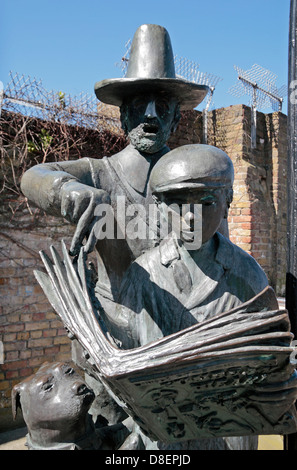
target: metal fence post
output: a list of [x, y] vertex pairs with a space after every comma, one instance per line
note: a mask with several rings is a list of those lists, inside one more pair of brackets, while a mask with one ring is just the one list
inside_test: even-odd
[[[287, 180], [288, 196], [287, 229], [287, 265], [286, 288], [286, 307], [288, 311], [291, 324], [291, 331], [297, 339], [297, 112], [297, 47], [297, 0], [291, 0], [290, 7], [289, 53], [288, 86], [289, 90], [288, 105], [288, 169]], [[297, 433], [285, 436], [285, 450], [297, 450]]]

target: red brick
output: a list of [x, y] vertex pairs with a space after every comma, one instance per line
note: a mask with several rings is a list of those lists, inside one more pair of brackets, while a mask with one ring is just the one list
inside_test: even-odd
[[242, 229], [251, 229], [252, 226], [250, 222], [248, 223], [241, 223], [240, 226]]
[[61, 348], [57, 345], [55, 346], [54, 346], [50, 348], [45, 348], [45, 352], [44, 350], [45, 355], [54, 355], [59, 353], [60, 349]]
[[25, 360], [19, 360], [21, 361], [17, 361], [5, 362], [5, 363], [1, 365], [1, 368], [6, 371], [7, 370], [18, 370], [27, 366], [27, 361]]
[[47, 321], [38, 321], [34, 322], [30, 322], [26, 323], [26, 329], [27, 331], [40, 330], [47, 329], [49, 326], [49, 322]]
[[44, 312], [40, 312], [38, 313], [34, 313], [32, 319], [34, 320], [32, 321], [37, 321], [44, 320], [46, 318], [46, 314]]
[[19, 357], [21, 358], [19, 359], [27, 359], [31, 357], [32, 355], [32, 351], [27, 349], [24, 351], [20, 351]]
[[44, 331], [42, 333], [43, 337], [52, 337], [57, 335], [57, 330], [55, 329], [49, 329], [47, 330], [42, 330]]
[[25, 328], [25, 324], [23, 323], [16, 323], [14, 324], [10, 324], [5, 326], [5, 332], [16, 332], [23, 331]]
[[60, 336], [67, 336], [67, 332], [66, 332], [65, 328], [60, 328], [59, 330], [58, 328], [57, 335]]
[[25, 369], [20, 369], [19, 373], [19, 377], [21, 378], [28, 377], [34, 373], [32, 372], [34, 372], [32, 368], [23, 368]]
[[18, 359], [19, 355], [18, 351], [9, 351], [11, 352], [6, 352], [5, 357], [5, 361], [13, 361], [17, 359]]
[[28, 366], [33, 368], [37, 368], [46, 361], [43, 350], [41, 350], [39, 355], [33, 358], [28, 359]]
[[6, 379], [9, 380], [19, 377], [19, 371], [17, 370], [11, 371], [13, 370], [8, 370], [5, 375]]
[[46, 347], [51, 345], [52, 344], [52, 340], [51, 338], [47, 338], [41, 337], [42, 338], [34, 339], [30, 339], [28, 342], [28, 348], [33, 348]]
[[65, 344], [71, 341], [70, 340], [67, 336], [59, 336], [54, 338], [54, 344]]

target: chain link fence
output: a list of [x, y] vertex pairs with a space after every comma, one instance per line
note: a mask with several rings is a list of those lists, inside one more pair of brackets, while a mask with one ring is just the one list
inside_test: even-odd
[[104, 104], [98, 101], [96, 97], [86, 93], [81, 93], [77, 96], [71, 96], [61, 91], [47, 91], [43, 85], [42, 81], [32, 77], [10, 72], [10, 78], [8, 84], [2, 91], [2, 99], [0, 99], [0, 108], [4, 110], [48, 121], [62, 122], [67, 125], [75, 126], [93, 129], [104, 127], [116, 133], [120, 132], [120, 123], [118, 109]]

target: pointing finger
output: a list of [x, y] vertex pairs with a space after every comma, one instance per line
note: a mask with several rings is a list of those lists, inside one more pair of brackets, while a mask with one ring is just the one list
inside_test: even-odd
[[92, 193], [89, 204], [87, 208], [82, 215], [79, 220], [72, 240], [69, 252], [72, 257], [78, 254], [80, 249], [82, 245], [83, 240], [90, 228], [91, 223], [94, 215], [94, 196]]

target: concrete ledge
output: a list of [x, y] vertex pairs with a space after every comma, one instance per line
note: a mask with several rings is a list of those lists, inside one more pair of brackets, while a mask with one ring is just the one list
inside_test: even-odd
[[5, 432], [0, 434], [0, 451], [3, 450], [28, 450], [25, 444], [26, 440], [27, 429], [26, 427], [24, 428], [16, 429]]

